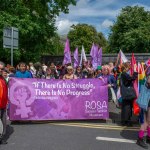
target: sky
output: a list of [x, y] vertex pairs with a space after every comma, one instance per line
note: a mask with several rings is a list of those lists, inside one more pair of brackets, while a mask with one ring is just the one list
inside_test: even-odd
[[122, 8], [128, 6], [136, 6], [136, 5], [144, 7], [146, 11], [147, 10], [150, 11], [150, 0], [77, 0], [77, 2], [76, 6], [70, 5], [69, 8], [69, 14], [60, 14], [60, 15], [56, 20], [56, 26], [58, 29], [58, 33], [61, 35], [66, 35], [70, 29], [70, 27], [72, 24], [85, 23], [91, 25], [92, 25], [96, 28], [98, 32], [102, 32], [106, 38], [107, 38], [110, 32], [110, 26], [112, 26], [116, 20], [117, 17], [121, 11]]

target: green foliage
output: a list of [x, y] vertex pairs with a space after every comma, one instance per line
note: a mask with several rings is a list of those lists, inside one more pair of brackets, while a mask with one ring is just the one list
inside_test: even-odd
[[64, 53], [64, 45], [61, 41], [60, 37], [56, 32], [54, 36], [54, 37], [51, 38], [49, 42], [50, 51], [48, 51], [44, 54], [46, 55], [46, 54], [50, 55], [48, 54], [55, 55], [63, 55]]
[[109, 37], [109, 51], [112, 52], [117, 52], [121, 49], [123, 49], [124, 52], [148, 52], [148, 50], [150, 46], [150, 13], [149, 11], [145, 11], [143, 7], [133, 6], [135, 7], [126, 6], [128, 7], [123, 8], [120, 15], [118, 16], [117, 20], [111, 29], [111, 33]]
[[[71, 4], [75, 4], [75, 0], [62, 0], [64, 1], [56, 0], [1, 0], [0, 11], [0, 60], [4, 60], [6, 62], [10, 62], [10, 54], [9, 49], [3, 49], [2, 44], [3, 28], [5, 27], [9, 27], [13, 26], [18, 28], [19, 30], [19, 50], [15, 50], [14, 53], [14, 61], [17, 62], [21, 60], [27, 62], [33, 60], [31, 61], [36, 61], [40, 59], [41, 55], [44, 53], [54, 54], [59, 53], [58, 50], [61, 49], [61, 44], [59, 43], [59, 39], [55, 32], [56, 30], [55, 24], [55, 20], [56, 16], [58, 16], [60, 12], [68, 13], [69, 10], [68, 7]], [[55, 43], [58, 43], [59, 47], [56, 52], [54, 47]], [[58, 40], [57, 42], [55, 41]]]
[[73, 52], [77, 46], [80, 50], [83, 44], [84, 47], [86, 52], [86, 53], [90, 54], [91, 47], [93, 43], [94, 41], [94, 43], [99, 45], [99, 46], [103, 47], [103, 49], [104, 51], [107, 44], [107, 42], [105, 38], [102, 33], [98, 33], [94, 27], [90, 25], [84, 24], [76, 24], [78, 25], [73, 25], [71, 30], [70, 31], [69, 30], [68, 37], [70, 41], [71, 49]]

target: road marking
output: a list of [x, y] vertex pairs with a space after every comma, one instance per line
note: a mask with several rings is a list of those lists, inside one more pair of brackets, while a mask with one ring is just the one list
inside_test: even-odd
[[98, 128], [96, 127], [102, 128], [100, 127], [104, 128], [108, 128], [106, 127], [111, 128], [118, 128], [115, 130], [120, 130], [118, 129], [125, 130], [135, 130], [135, 131], [139, 130], [140, 127], [139, 126], [131, 127], [117, 125], [109, 124], [102, 124], [88, 123], [81, 123], [67, 122], [63, 122], [49, 121], [36, 121], [31, 123], [40, 124], [49, 124], [53, 125], [68, 126], [72, 126], [79, 127], [84, 126], [89, 127], [87, 126], [91, 127], [95, 128], [93, 127]]
[[102, 127], [106, 127], [119, 128], [127, 128], [134, 129], [138, 129], [141, 127], [136, 126], [138, 127], [131, 127], [123, 126], [115, 125], [101, 124], [95, 124], [87, 123], [89, 124], [85, 123], [87, 124], [83, 123], [59, 123], [62, 124], [77, 125], [81, 125], [90, 126]]
[[0, 120], [0, 134], [2, 134], [3, 130], [3, 125], [1, 119]]
[[122, 130], [137, 131], [140, 129], [138, 128], [132, 128], [117, 126], [119, 127], [114, 126], [116, 127], [105, 125], [98, 125], [100, 126], [91, 125], [77, 124], [71, 124], [65, 123], [67, 124], [62, 123], [64, 124], [60, 123], [49, 123], [52, 125], [62, 126], [77, 127], [87, 128], [100, 129], [115, 130], [121, 130], [122, 132]]
[[135, 145], [136, 141], [135, 140], [131, 140], [125, 139], [116, 138], [102, 137], [96, 137], [96, 140], [105, 141], [118, 142], [130, 143], [134, 143]]

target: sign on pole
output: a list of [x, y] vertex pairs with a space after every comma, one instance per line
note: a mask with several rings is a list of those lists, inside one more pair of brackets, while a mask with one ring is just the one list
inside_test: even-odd
[[18, 34], [19, 36], [18, 28], [12, 27], [7, 27], [3, 29], [3, 48], [11, 48], [11, 64], [13, 67], [13, 49], [18, 49], [18, 38], [19, 40], [18, 36], [19, 38]]

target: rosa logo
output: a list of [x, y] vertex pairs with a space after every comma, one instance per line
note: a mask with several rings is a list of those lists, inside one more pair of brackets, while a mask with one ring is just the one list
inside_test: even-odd
[[107, 105], [106, 101], [85, 101], [85, 106], [86, 110], [100, 110], [107, 109], [108, 106]]

